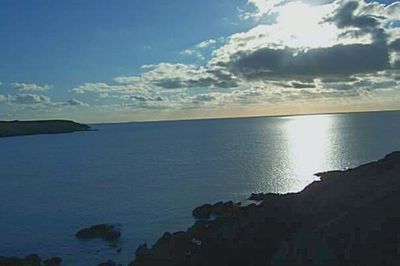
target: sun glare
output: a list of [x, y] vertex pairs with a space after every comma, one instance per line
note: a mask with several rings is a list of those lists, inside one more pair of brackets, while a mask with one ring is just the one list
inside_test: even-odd
[[299, 181], [299, 186], [306, 186], [314, 177], [311, 175], [325, 169], [329, 169], [329, 165], [327, 165], [332, 147], [331, 137], [330, 134], [334, 118], [334, 117], [327, 115], [313, 115], [309, 116], [301, 116], [290, 118], [287, 124], [286, 133], [289, 158], [291, 167], [290, 171], [296, 174]]
[[311, 6], [302, 2], [293, 2], [279, 8], [279, 14], [277, 19], [277, 23], [280, 29], [280, 32], [286, 35], [285, 41], [286, 45], [297, 48], [306, 47], [325, 47], [331, 45], [337, 41], [337, 32], [338, 30], [334, 25], [323, 23], [324, 17], [329, 14], [331, 7], [329, 6]]

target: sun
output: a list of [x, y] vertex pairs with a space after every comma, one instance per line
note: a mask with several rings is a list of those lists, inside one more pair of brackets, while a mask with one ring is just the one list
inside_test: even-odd
[[330, 5], [312, 6], [302, 2], [292, 2], [278, 8], [277, 9], [278, 14], [276, 27], [277, 25], [282, 35], [283, 41], [288, 47], [299, 48], [309, 48], [326, 47], [334, 45], [337, 41], [338, 31], [337, 27], [329, 23], [324, 23], [324, 18], [331, 12], [332, 6]]

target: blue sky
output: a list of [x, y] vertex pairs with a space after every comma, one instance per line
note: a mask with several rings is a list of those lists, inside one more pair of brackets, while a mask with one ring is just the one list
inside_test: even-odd
[[[400, 108], [399, 89], [400, 52], [395, 43], [399, 39], [400, 1], [379, 2], [314, 0], [310, 1], [271, 0], [137, 1], [24, 1], [0, 0], [0, 119], [66, 118], [89, 122], [173, 119], [230, 116], [263, 115], [341, 111], [395, 109]], [[364, 57], [339, 57], [348, 53], [356, 55], [365, 51], [372, 60], [362, 63]], [[329, 64], [323, 61], [327, 59], [334, 58]], [[279, 65], [273, 64], [278, 57]], [[287, 65], [288, 60], [295, 63]]]
[[136, 73], [142, 65], [160, 62], [186, 62], [192, 60], [179, 53], [204, 40], [221, 37], [246, 29], [248, 25], [238, 24], [237, 7], [246, 5], [245, 1], [226, 0], [222, 1], [189, 1], [185, 0], [171, 1], [116, 1], [112, 2], [103, 0], [95, 1], [6, 1], [2, 0], [0, 12], [0, 31], [3, 40], [0, 44], [1, 54], [0, 54], [2, 82], [12, 82], [16, 80], [24, 80], [36, 83], [51, 83], [65, 88], [89, 81], [107, 81], [118, 75]]

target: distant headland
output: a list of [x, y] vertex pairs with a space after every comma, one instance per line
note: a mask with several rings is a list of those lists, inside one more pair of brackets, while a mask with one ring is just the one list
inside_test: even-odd
[[77, 123], [73, 121], [63, 120], [48, 120], [26, 121], [20, 121], [17, 120], [13, 121], [0, 121], [0, 137], [26, 136], [27, 135], [50, 134], [70, 133], [78, 131], [88, 131], [92, 130], [90, 126], [83, 124]]

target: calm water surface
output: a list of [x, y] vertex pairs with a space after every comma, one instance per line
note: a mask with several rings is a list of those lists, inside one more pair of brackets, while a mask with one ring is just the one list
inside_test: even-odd
[[[253, 192], [286, 192], [299, 191], [315, 179], [314, 173], [322, 171], [352, 167], [379, 158], [392, 151], [400, 149], [400, 112], [395, 112], [375, 113], [213, 120], [94, 125], [100, 131], [57, 135], [43, 135], [0, 139], [0, 237], [0, 255], [24, 255], [35, 252], [43, 256], [61, 256], [67, 265], [93, 265], [109, 258], [125, 264], [131, 259], [138, 244], [147, 241], [150, 245], [165, 231], [183, 230], [192, 224], [191, 210], [202, 203], [223, 200], [243, 201]], [[100, 241], [78, 241], [73, 237], [77, 229], [99, 223], [118, 223], [122, 229], [121, 253], [117, 254], [115, 249]]]

